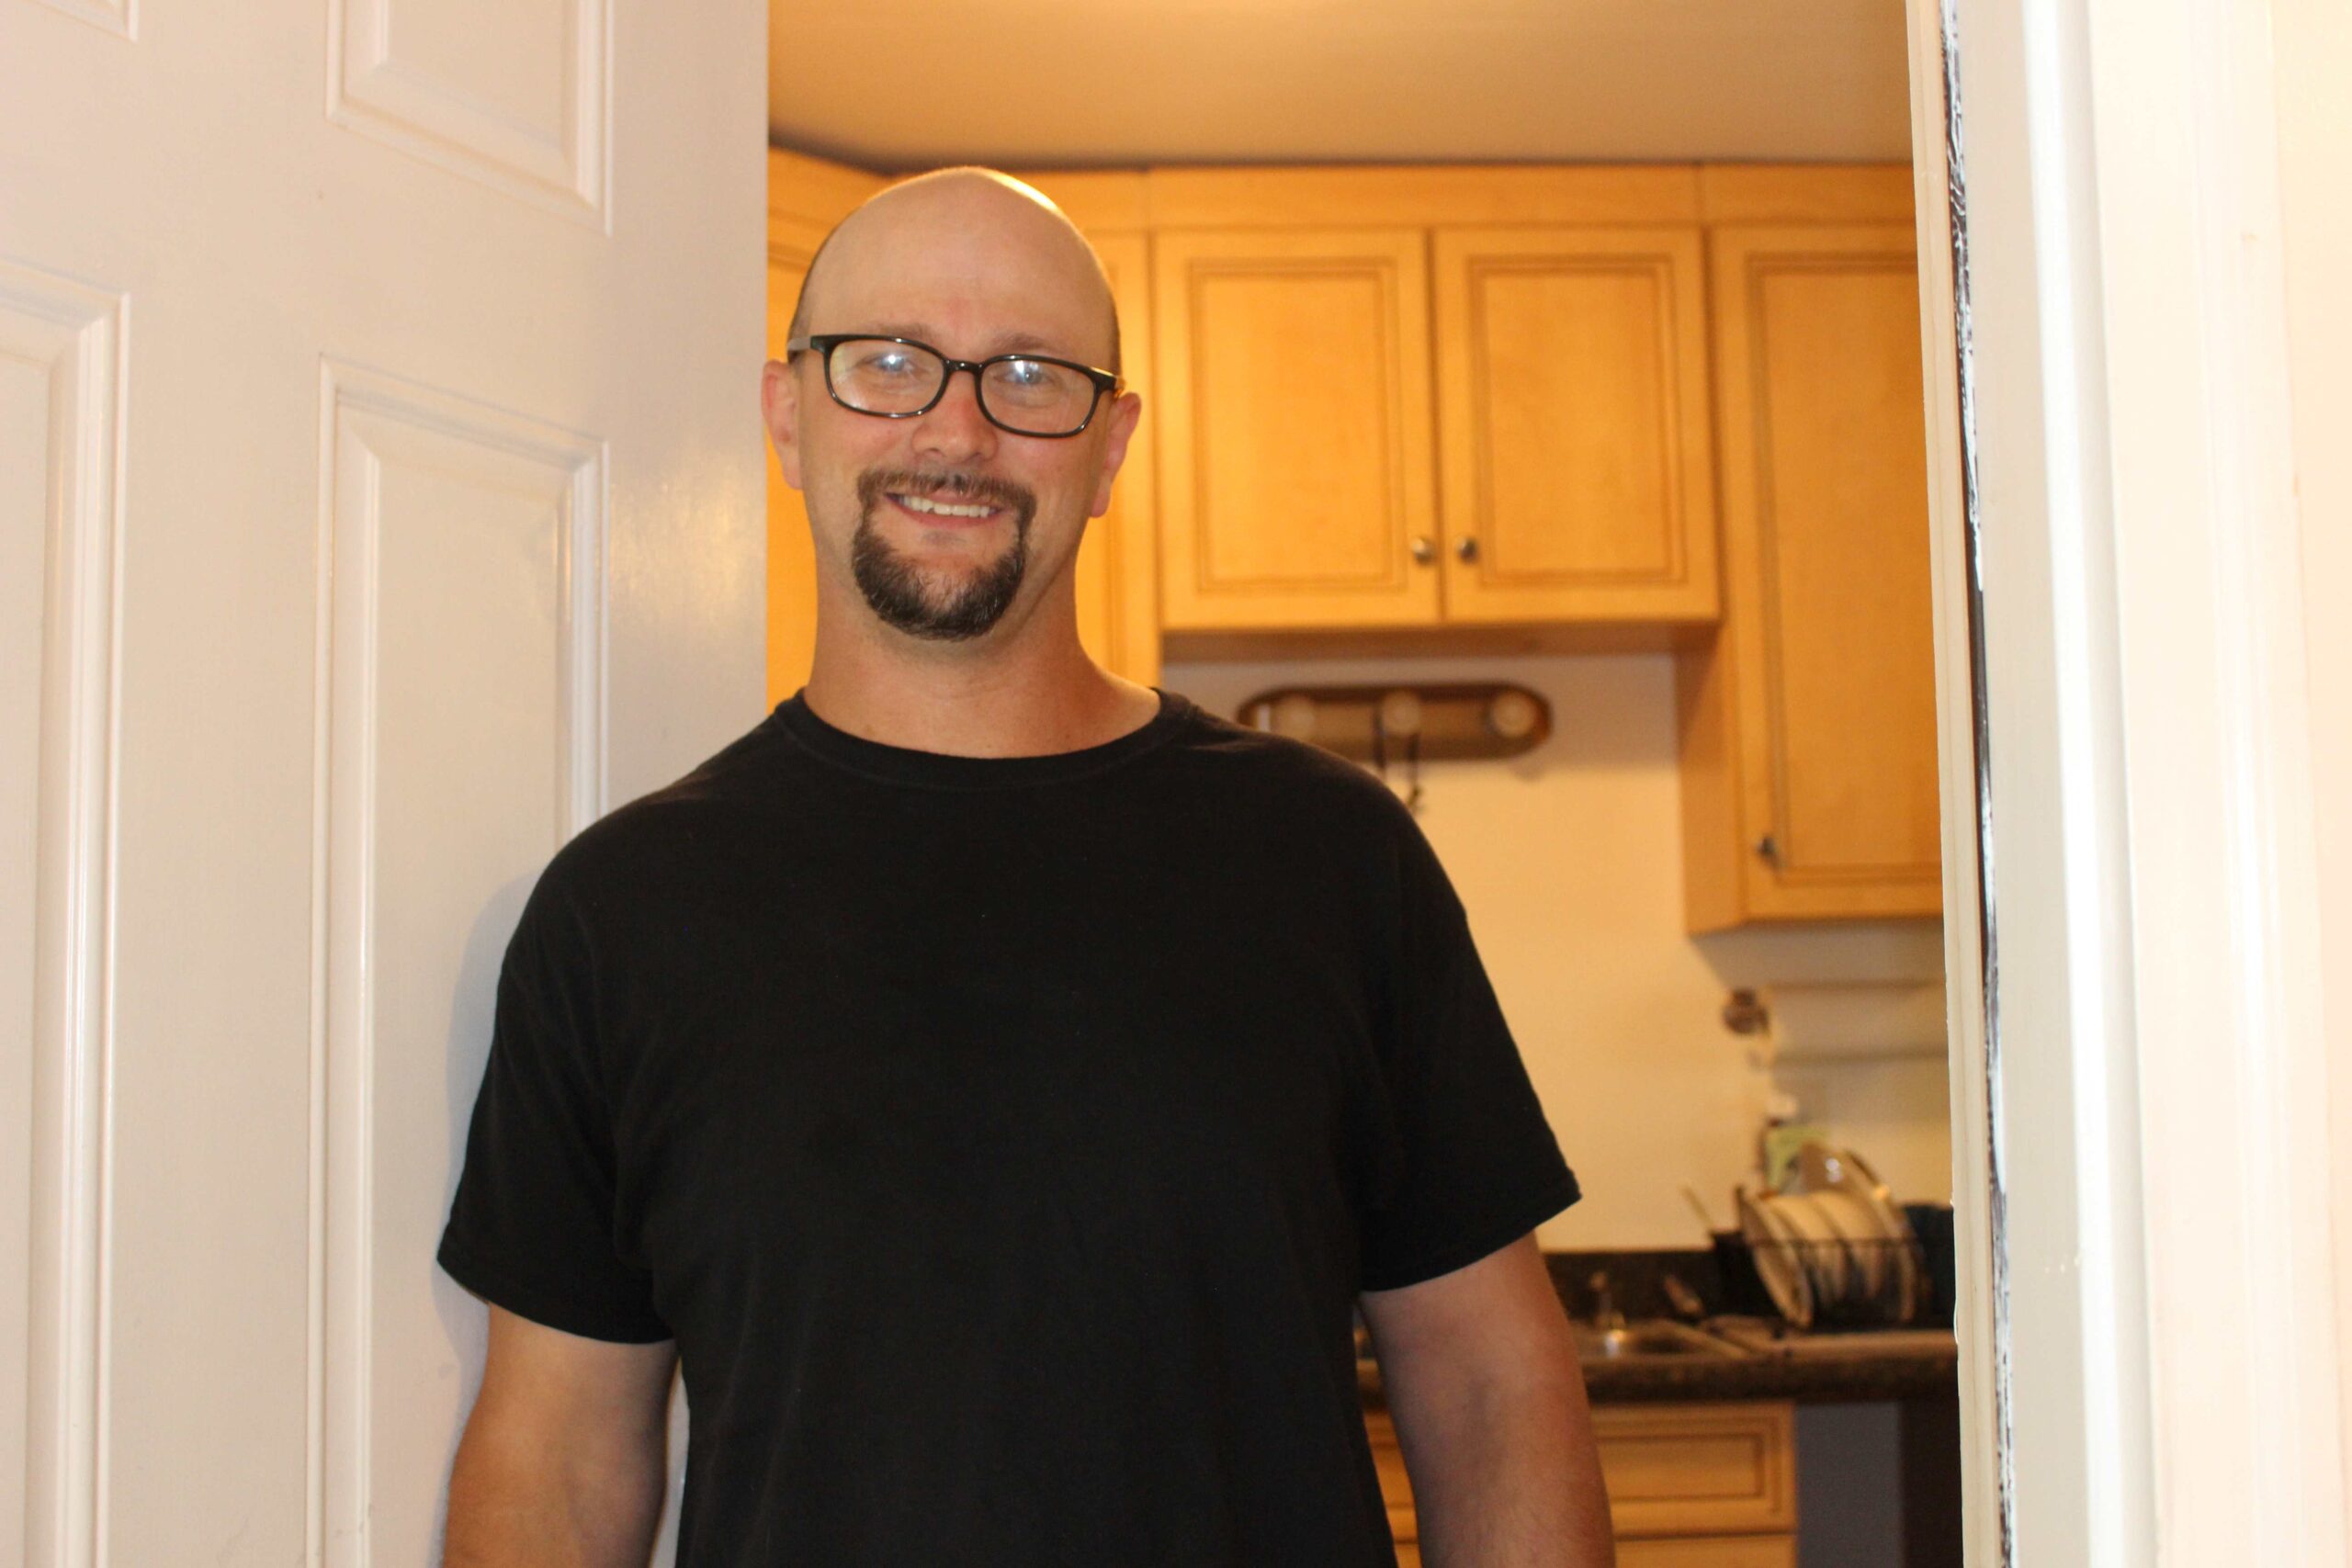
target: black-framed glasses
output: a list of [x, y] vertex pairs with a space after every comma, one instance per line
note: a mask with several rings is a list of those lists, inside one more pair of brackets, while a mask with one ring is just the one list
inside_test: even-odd
[[1123, 378], [1109, 371], [1065, 360], [1028, 354], [1003, 354], [977, 362], [956, 359], [916, 339], [874, 334], [809, 334], [787, 342], [786, 355], [810, 350], [821, 355], [828, 391], [836, 402], [852, 411], [885, 418], [912, 418], [927, 412], [944, 398], [950, 376], [960, 370], [973, 373], [980, 412], [993, 424], [1012, 434], [1050, 438], [1075, 436], [1088, 427], [1103, 394], [1116, 395], [1123, 388]]

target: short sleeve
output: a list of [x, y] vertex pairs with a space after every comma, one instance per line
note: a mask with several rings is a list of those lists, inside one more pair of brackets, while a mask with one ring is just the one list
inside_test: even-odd
[[616, 1150], [597, 1046], [591, 953], [577, 914], [546, 874], [529, 897], [503, 958], [495, 996], [492, 1037], [469, 1132], [464, 1163], [437, 1258], [450, 1277], [486, 1300], [545, 1325], [598, 1339], [650, 1343], [673, 1337], [652, 1304], [650, 1276], [617, 1255], [615, 1224]]
[[1476, 948], [1462, 903], [1417, 825], [1406, 818], [1398, 839], [1396, 889], [1401, 906], [1389, 986], [1389, 1031], [1379, 1063], [1374, 1174], [1360, 1234], [1360, 1288], [1370, 1291], [1399, 1288], [1466, 1266], [1521, 1235], [1578, 1200], [1579, 1188], [1550, 1127]]

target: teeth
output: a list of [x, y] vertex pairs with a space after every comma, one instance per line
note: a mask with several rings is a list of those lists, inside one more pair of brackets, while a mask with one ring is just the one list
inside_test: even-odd
[[994, 508], [985, 505], [957, 505], [935, 502], [924, 497], [908, 495], [895, 497], [904, 507], [915, 512], [961, 517], [982, 517], [989, 514]]

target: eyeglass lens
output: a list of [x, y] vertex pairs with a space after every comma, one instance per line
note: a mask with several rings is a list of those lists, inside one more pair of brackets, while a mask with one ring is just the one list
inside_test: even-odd
[[[993, 420], [1019, 433], [1054, 436], [1073, 432], [1087, 423], [1098, 395], [1094, 381], [1074, 369], [1045, 360], [1014, 357], [991, 360], [978, 377], [981, 407]], [[926, 407], [940, 394], [947, 370], [942, 356], [919, 346], [879, 339], [852, 339], [834, 344], [828, 367], [832, 395], [855, 411], [885, 414], [910, 413]]]

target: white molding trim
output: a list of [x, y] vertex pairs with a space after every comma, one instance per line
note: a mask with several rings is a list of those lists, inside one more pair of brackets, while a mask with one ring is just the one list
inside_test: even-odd
[[95, 1568], [105, 1561], [112, 1164], [113, 927], [120, 710], [119, 681], [129, 310], [127, 298], [0, 260], [0, 351], [48, 367], [51, 404], [38, 798], [32, 1102], [30, 1299], [25, 1490], [26, 1561], [35, 1568]]
[[313, 795], [308, 1554], [312, 1568], [366, 1568], [370, 1560], [372, 1292], [374, 924], [381, 457], [369, 440], [394, 427], [448, 446], [518, 457], [546, 472], [546, 496], [555, 514], [564, 619], [560, 634], [565, 716], [548, 784], [564, 807], [563, 837], [578, 831], [601, 810], [605, 707], [604, 559], [608, 454], [604, 442], [428, 386], [328, 359], [322, 364]]
[[[1941, 90], [1929, 30], [1954, 20], [1965, 133], [1973, 416], [1979, 496], [1992, 971], [1983, 1039], [1955, 1010], [1956, 1187], [1962, 1199], [1964, 1393], [1971, 1563], [2341, 1565], [2346, 1553], [2335, 1282], [2329, 1263], [2327, 1082], [2283, 294], [2274, 94], [2265, 0], [1911, 0], [1915, 97]], [[1937, 502], [1939, 630], [1966, 605], [1948, 574], [1962, 559], [1948, 495]], [[1939, 658], [1947, 742], [1961, 723], [1951, 658]], [[1923, 262], [1940, 181], [1922, 167]], [[1989, 1540], [1984, 1522], [2006, 1494], [2010, 1536]], [[1929, 299], [1930, 363], [1950, 365], [1955, 346], [1939, 343]], [[1980, 1235], [1968, 1208], [1982, 1193], [1992, 1224]], [[2006, 1452], [1987, 1451], [2006, 1416]]]
[[2264, 0], [2084, 0], [2096, 162], [2108, 403], [2141, 1088], [2138, 1144], [2144, 1186], [2159, 1561], [2165, 1562], [2342, 1563], [2344, 1556], [2341, 1436], [2325, 1190], [2329, 1160], [2309, 727], [2287, 347], [2276, 100]]
[[1991, 1110], [1986, 863], [1980, 852], [1985, 799], [1980, 785], [1978, 616], [1967, 409], [1964, 405], [1967, 283], [1955, 251], [1954, 155], [1960, 151], [1947, 73], [1956, 62], [1942, 0], [1913, 0], [1906, 6], [1912, 91], [1915, 205], [1926, 401], [1942, 841], [1944, 976], [1953, 1190], [1964, 1560], [1976, 1565], [2004, 1562], [2011, 1483], [2003, 1467], [2007, 1402], [2003, 1286], [1996, 1269], [1994, 1197], [1998, 1182]]

